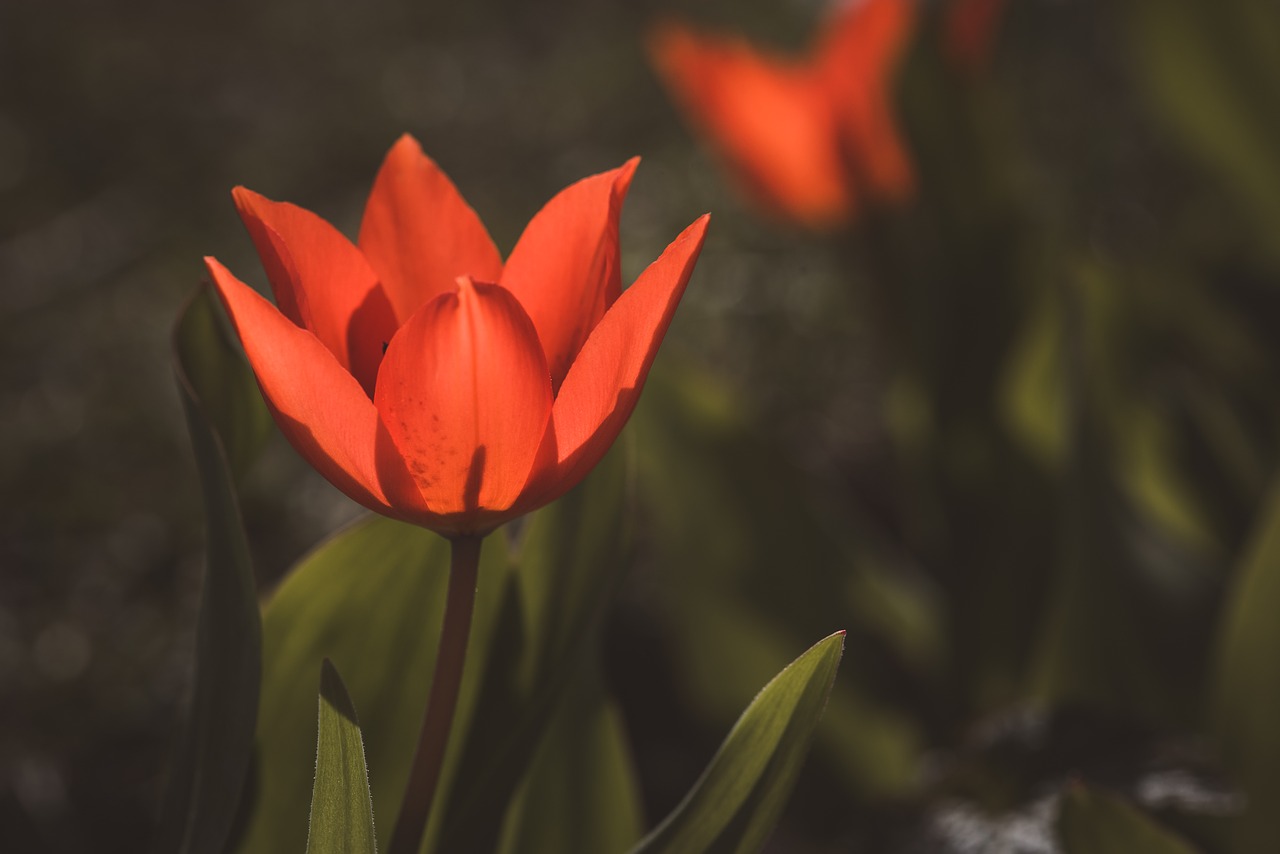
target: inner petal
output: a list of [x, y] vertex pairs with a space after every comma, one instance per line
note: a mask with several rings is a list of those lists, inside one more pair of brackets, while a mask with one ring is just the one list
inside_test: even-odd
[[392, 439], [402, 455], [430, 511], [443, 515], [507, 509], [515, 502], [526, 482], [551, 411], [552, 400], [549, 373], [533, 323], [511, 293], [496, 284], [476, 283], [464, 277], [453, 292], [442, 294], [416, 312], [391, 339], [378, 374], [374, 401]]

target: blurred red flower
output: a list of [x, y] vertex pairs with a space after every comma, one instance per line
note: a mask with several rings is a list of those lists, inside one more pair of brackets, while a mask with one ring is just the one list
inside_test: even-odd
[[946, 7], [944, 28], [945, 50], [948, 59], [957, 67], [969, 73], [973, 73], [984, 69], [990, 58], [996, 33], [1006, 0], [951, 0]]
[[913, 27], [914, 0], [861, 0], [843, 3], [833, 11], [808, 57], [789, 58], [767, 54], [735, 36], [701, 34], [677, 22], [656, 27], [648, 43], [653, 63], [691, 123], [700, 128], [749, 195], [768, 210], [811, 228], [826, 229], [849, 222], [861, 200], [898, 203], [912, 196], [915, 176], [891, 111], [891, 79]]
[[631, 412], [700, 251], [709, 217], [704, 215], [687, 228], [625, 293], [620, 288], [618, 214], [639, 159], [563, 189], [531, 220], [505, 265], [480, 219], [437, 165], [406, 135], [389, 152], [367, 202], [357, 247], [319, 216], [239, 187], [232, 194], [262, 260], [277, 302], [274, 306], [211, 257], [205, 260], [278, 426], [299, 453], [345, 494], [374, 511], [431, 528], [447, 536], [479, 534], [550, 501], [576, 484], [609, 449]]

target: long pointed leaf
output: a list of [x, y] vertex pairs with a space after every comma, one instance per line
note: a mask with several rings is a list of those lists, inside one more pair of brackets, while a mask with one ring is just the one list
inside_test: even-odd
[[671, 814], [632, 850], [632, 854], [705, 854], [712, 851], [742, 854], [760, 850], [776, 823], [797, 776], [828, 697], [843, 650], [844, 632], [838, 632], [817, 643], [774, 678], [745, 710], [693, 788]]
[[336, 669], [329, 660], [324, 659], [321, 676], [315, 773], [306, 854], [376, 854], [374, 822], [362, 736], [354, 705]]
[[197, 663], [192, 703], [171, 770], [154, 849], [160, 853], [219, 854], [226, 845], [235, 822], [251, 757], [259, 691], [261, 632], [255, 585], [229, 459], [239, 459], [244, 466], [257, 453], [263, 434], [252, 401], [256, 395], [251, 376], [220, 333], [208, 290], [201, 290], [185, 307], [174, 330], [174, 365], [200, 476], [207, 518], [207, 560], [197, 632]]

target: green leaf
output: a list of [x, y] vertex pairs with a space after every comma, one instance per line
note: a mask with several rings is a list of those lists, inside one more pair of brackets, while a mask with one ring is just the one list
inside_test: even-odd
[[254, 420], [248, 415], [243, 421], [226, 402], [246, 399], [252, 388], [234, 351], [222, 347], [216, 335], [216, 319], [207, 289], [201, 291], [186, 306], [175, 327], [173, 345], [175, 368], [201, 481], [207, 520], [207, 559], [197, 631], [195, 680], [192, 703], [171, 768], [155, 849], [159, 852], [221, 853], [232, 834], [251, 757], [259, 691], [261, 632], [255, 585], [228, 457], [250, 460], [255, 452], [255, 431], [233, 426]]
[[1266, 243], [1280, 220], [1280, 122], [1276, 121], [1280, 80], [1280, 16], [1273, 5], [1246, 0], [1219, 0], [1213, 4], [1194, 0], [1131, 0], [1131, 31], [1134, 40], [1133, 59], [1154, 104], [1185, 143], [1221, 176], [1258, 214]]
[[1075, 784], [1064, 793], [1058, 821], [1058, 832], [1066, 854], [1194, 854], [1195, 850], [1186, 842], [1119, 798]]
[[1250, 544], [1236, 572], [1224, 615], [1217, 652], [1212, 717], [1224, 759], [1242, 783], [1248, 805], [1236, 829], [1238, 850], [1245, 852], [1274, 851], [1277, 815], [1280, 811], [1280, 674], [1275, 663], [1280, 645], [1280, 560], [1280, 482], [1257, 520]]
[[746, 709], [693, 788], [671, 814], [632, 850], [632, 854], [703, 854], [707, 852], [750, 852], [760, 850], [776, 823], [797, 776], [829, 694], [843, 650], [844, 632], [838, 632], [819, 642], [776, 676]]
[[[434, 667], [449, 561], [448, 541], [423, 529], [379, 517], [367, 517], [332, 538], [302, 560], [268, 602], [263, 617], [263, 686], [257, 738], [258, 773], [256, 799], [242, 851], [256, 852], [302, 851], [305, 840], [315, 745], [314, 733], [305, 722], [314, 719], [314, 684], [311, 676], [327, 657], [346, 675], [351, 695], [362, 714], [374, 812], [384, 818], [379, 832], [391, 830], [408, 773]], [[488, 537], [482, 552], [476, 609], [454, 731], [457, 741], [466, 737], [509, 567], [502, 536]], [[439, 791], [447, 791], [459, 755], [455, 743], [450, 743]]]
[[198, 397], [203, 415], [221, 441], [234, 476], [239, 480], [265, 445], [273, 430], [273, 422], [259, 391], [253, 374], [221, 320], [211, 291], [205, 285], [193, 295], [182, 312], [175, 328], [173, 339], [174, 356], [180, 372], [179, 380]]
[[322, 664], [314, 783], [306, 851], [310, 854], [376, 854], [375, 830], [362, 737], [354, 705], [336, 669], [327, 658]]
[[500, 854], [613, 854], [624, 851], [638, 839], [642, 830], [639, 795], [630, 753], [619, 712], [606, 697], [598, 678], [580, 679], [545, 734], [505, 822]]
[[[430, 532], [386, 519], [369, 517], [337, 535], [298, 563], [268, 603], [264, 613], [264, 674], [258, 733], [258, 795], [242, 850], [255, 853], [300, 850], [304, 841], [315, 742], [306, 722], [314, 714], [314, 688], [309, 677], [327, 656], [344, 674], [362, 717], [374, 809], [387, 833], [394, 825], [433, 670], [448, 568], [448, 542]], [[424, 850], [492, 850], [498, 841], [503, 817], [566, 690], [582, 672], [593, 646], [586, 629], [612, 583], [601, 582], [616, 571], [624, 477], [610, 467], [624, 461], [606, 462], [576, 490], [523, 523], [519, 565], [511, 559], [504, 534], [490, 535], [483, 547], [476, 606], [459, 704]], [[527, 588], [557, 583], [558, 604], [549, 591], [536, 615], [528, 607]]]
[[[654, 371], [635, 417], [643, 467], [638, 480], [653, 532], [654, 568], [675, 635], [681, 688], [698, 716], [726, 727], [766, 681], [787, 664], [803, 641], [839, 625], [886, 648], [924, 681], [943, 656], [941, 613], [931, 588], [897, 566], [871, 559], [875, 551], [864, 528], [851, 532], [855, 509], [834, 503], [785, 460], [788, 456], [753, 430], [742, 405], [712, 378], [684, 363], [678, 370]], [[882, 682], [867, 661], [847, 660], [815, 738], [850, 791], [873, 797], [902, 795], [912, 787], [922, 735], [916, 722], [877, 696]]]

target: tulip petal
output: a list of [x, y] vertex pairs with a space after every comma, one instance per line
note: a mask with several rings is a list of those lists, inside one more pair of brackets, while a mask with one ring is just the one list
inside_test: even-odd
[[533, 321], [546, 356], [554, 394], [586, 338], [621, 292], [618, 230], [621, 207], [640, 158], [633, 158], [621, 167], [577, 181], [550, 200], [528, 224], [506, 264], [500, 283], [516, 296]]
[[380, 280], [400, 324], [437, 296], [452, 291], [457, 277], [466, 275], [481, 281], [499, 281], [503, 261], [480, 219], [437, 164], [424, 154], [416, 140], [404, 134], [390, 150], [380, 170], [367, 203], [359, 235], [359, 245]]
[[376, 277], [359, 250], [333, 226], [311, 212], [289, 203], [274, 202], [241, 186], [233, 189], [233, 198], [261, 258], [281, 313], [314, 334], [330, 351], [342, 367], [354, 374], [370, 397], [383, 345], [395, 330], [394, 316]]
[[893, 76], [914, 27], [915, 13], [913, 0], [866, 0], [860, 3], [847, 3], [837, 10], [817, 51], [816, 67], [835, 110], [849, 148], [849, 160], [860, 186], [871, 196], [893, 202], [905, 201], [914, 191], [914, 173], [894, 117], [891, 100]]
[[813, 72], [804, 66], [760, 54], [742, 39], [697, 34], [679, 25], [670, 24], [655, 31], [649, 46], [653, 60], [690, 122], [702, 128], [712, 144], [757, 201], [781, 214], [820, 229], [837, 224], [852, 215], [854, 200], [848, 188], [833, 111]]
[[552, 398], [546, 364], [534, 325], [513, 295], [500, 286], [459, 278], [457, 290], [441, 295], [415, 313], [391, 340], [380, 371], [374, 401], [431, 512], [440, 515], [463, 514], [459, 529], [476, 530], [514, 503], [526, 481], [550, 415]]
[[424, 508], [421, 498], [404, 465], [374, 460], [378, 429], [378, 415], [371, 400], [331, 352], [313, 333], [301, 328], [212, 257], [204, 259], [279, 428], [297, 451], [316, 469], [346, 495], [372, 510], [404, 518]]
[[556, 399], [544, 448], [554, 448], [555, 464], [542, 460], [526, 494], [531, 506], [551, 500], [576, 484], [608, 451], [633, 410], [659, 346], [691, 274], [704, 240], [710, 215], [704, 215], [687, 227], [617, 300], [586, 341], [568, 373]]

